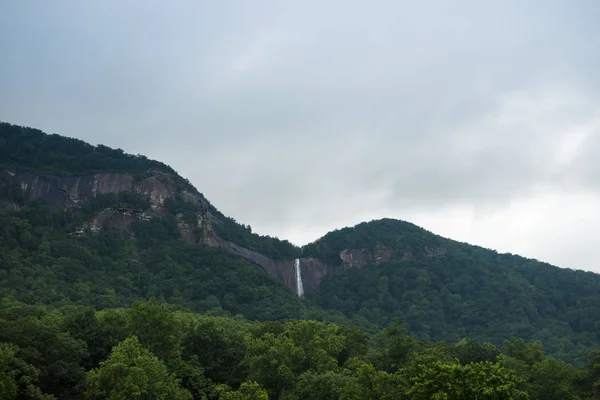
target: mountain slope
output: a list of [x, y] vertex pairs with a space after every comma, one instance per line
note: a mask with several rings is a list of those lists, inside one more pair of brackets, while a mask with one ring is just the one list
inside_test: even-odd
[[[455, 341], [467, 337], [498, 344], [511, 336], [543, 340], [550, 352], [565, 359], [577, 359], [585, 349], [600, 345], [600, 324], [595, 320], [600, 313], [600, 275], [574, 271], [445, 239], [408, 222], [386, 219], [337, 230], [299, 250], [287, 241], [253, 233], [250, 228], [222, 214], [186, 180], [165, 164], [102, 146], [92, 146], [81, 141], [0, 122], [0, 293], [28, 303], [89, 305], [98, 308], [122, 306], [150, 296], [197, 311], [219, 314], [242, 314], [248, 318], [264, 320], [298, 318], [304, 315], [354, 324], [373, 333], [390, 324], [396, 316], [406, 321], [409, 331], [423, 339]], [[296, 296], [295, 258], [297, 258], [306, 294], [304, 301]]]
[[57, 305], [72, 303], [102, 308], [128, 305], [135, 300], [152, 296], [198, 311], [238, 314], [254, 319], [275, 319], [299, 317], [303, 306], [298, 298], [281, 283], [288, 276], [293, 276], [293, 266], [277, 260], [293, 258], [299, 250], [286, 241], [254, 234], [248, 228], [223, 215], [188, 182], [164, 164], [101, 146], [92, 146], [81, 141], [43, 133], [37, 130], [1, 123], [0, 130], [0, 204], [6, 206], [0, 212], [0, 293], [23, 301]]
[[443, 238], [407, 222], [388, 219], [383, 219], [332, 232], [303, 249], [303, 255], [322, 258], [335, 265], [338, 272], [335, 276], [326, 276], [319, 287], [311, 294], [311, 298], [324, 308], [340, 310], [348, 317], [361, 322], [364, 327], [378, 328], [388, 325], [396, 316], [406, 321], [411, 331], [423, 339], [455, 341], [465, 337], [501, 344], [504, 339], [514, 336], [542, 340], [550, 352], [566, 356], [576, 350], [598, 345], [600, 328], [597, 318], [600, 313], [600, 275], [594, 273], [560, 268], [518, 256], [505, 254]]

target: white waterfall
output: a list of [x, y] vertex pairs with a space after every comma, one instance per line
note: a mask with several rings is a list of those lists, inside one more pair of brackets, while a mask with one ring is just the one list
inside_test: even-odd
[[296, 279], [297, 295], [302, 298], [304, 294], [302, 281], [301, 274], [300, 261], [299, 259], [295, 259], [294, 265], [295, 267]]

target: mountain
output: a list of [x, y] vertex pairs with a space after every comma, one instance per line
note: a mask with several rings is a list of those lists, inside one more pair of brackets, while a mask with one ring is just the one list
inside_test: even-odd
[[22, 301], [58, 305], [70, 303], [100, 307], [128, 305], [135, 300], [153, 296], [194, 310], [241, 314], [252, 319], [276, 319], [298, 317], [305, 307], [294, 293], [280, 283], [294, 280], [294, 258], [300, 251], [288, 242], [252, 233], [250, 229], [223, 215], [188, 182], [164, 164], [103, 146], [93, 146], [79, 140], [46, 134], [38, 130], [2, 123], [0, 127], [0, 204], [4, 205], [0, 218], [0, 294]]
[[[600, 312], [600, 276], [593, 273], [563, 269], [533, 260], [496, 252], [443, 238], [407, 222], [388, 219], [373, 221], [335, 231], [300, 249], [285, 240], [256, 234], [250, 228], [219, 212], [192, 184], [163, 163], [102, 146], [5, 123], [0, 123], [0, 296], [24, 302], [58, 306], [73, 304], [104, 309], [127, 306], [137, 300], [151, 297], [198, 312], [208, 312], [214, 315], [242, 315], [248, 319], [273, 320], [307, 317], [355, 326], [374, 333], [390, 325], [397, 316], [406, 322], [408, 330], [420, 339], [456, 341], [466, 337], [499, 345], [511, 336], [542, 340], [550, 352], [563, 359], [579, 361], [584, 350], [600, 345], [600, 326], [596, 319]], [[303, 299], [296, 295], [298, 271], [306, 294]]]
[[396, 316], [406, 321], [411, 331], [418, 337], [425, 340], [457, 341], [465, 337], [500, 345], [505, 339], [515, 336], [530, 340], [541, 340], [548, 351], [560, 357], [571, 359], [578, 350], [597, 346], [600, 339], [600, 275], [590, 272], [561, 268], [515, 255], [498, 253], [491, 250], [443, 238], [407, 222], [389, 219], [382, 219], [331, 232], [302, 249], [303, 255], [323, 260], [337, 273], [325, 276], [320, 284], [311, 294], [311, 299], [325, 309], [340, 310], [362, 328], [373, 331], [389, 325]]

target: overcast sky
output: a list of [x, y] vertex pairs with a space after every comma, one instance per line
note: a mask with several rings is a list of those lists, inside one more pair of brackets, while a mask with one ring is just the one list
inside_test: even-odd
[[0, 2], [0, 120], [140, 153], [167, 163], [192, 182], [218, 209], [259, 232], [285, 238], [300, 246], [314, 240], [330, 230], [385, 216], [407, 220], [444, 236], [569, 267], [600, 272], [600, 32], [598, 0], [277, 1], [101, 1], [21, 0]]

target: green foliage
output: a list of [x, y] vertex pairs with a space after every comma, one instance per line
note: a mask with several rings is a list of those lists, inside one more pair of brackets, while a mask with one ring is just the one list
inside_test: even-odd
[[15, 357], [18, 351], [18, 347], [12, 344], [0, 343], [0, 392], [2, 395], [2, 399], [9, 400], [16, 399], [17, 393], [17, 383], [15, 379], [16, 372], [12, 369]]
[[[68, 398], [80, 392], [78, 385], [84, 375], [83, 365], [86, 355], [86, 346], [84, 342], [73, 337], [64, 330], [64, 317], [56, 311], [48, 311], [43, 308], [8, 302], [0, 311], [0, 342], [8, 342], [19, 347], [18, 355], [23, 362], [22, 368], [28, 370], [29, 379], [45, 393], [53, 394], [61, 398]], [[35, 370], [45, 371], [39, 375]]]
[[297, 380], [293, 390], [288, 397], [300, 400], [312, 400], [316, 399], [323, 400], [332, 400], [339, 399], [344, 388], [350, 379], [350, 374], [346, 371], [329, 370], [321, 373], [312, 371], [308, 371], [300, 375]]
[[148, 302], [136, 301], [128, 311], [127, 325], [127, 331], [133, 334], [140, 342], [143, 345], [160, 358], [165, 361], [178, 359], [180, 352], [179, 344], [181, 340], [179, 337], [180, 332], [179, 325], [174, 315], [168, 311], [166, 305], [157, 303], [153, 297]]
[[269, 400], [267, 392], [260, 385], [255, 382], [244, 382], [237, 391], [232, 391], [228, 390], [224, 387], [221, 387], [219, 391], [219, 400]]
[[463, 340], [457, 343], [429, 343], [410, 338], [400, 321], [396, 321], [377, 335], [369, 336], [350, 328], [308, 320], [271, 321], [259, 322], [237, 317], [204, 315], [181, 311], [153, 300], [135, 303], [131, 308], [96, 311], [91, 308], [69, 305], [58, 308], [26, 305], [6, 298], [0, 305], [0, 381], [3, 399], [116, 399], [157, 398], [222, 400], [227, 399], [335, 400], [394, 399], [593, 399], [598, 381], [597, 354], [592, 354], [586, 370], [549, 358], [538, 343], [513, 340], [506, 343], [499, 357], [500, 350], [492, 345]]
[[179, 197], [165, 199], [164, 205], [168, 213], [175, 216], [180, 215], [182, 216], [182, 220], [191, 225], [197, 224], [198, 216], [199, 211], [200, 213], [200, 207], [196, 204], [184, 200]]
[[86, 399], [124, 400], [147, 399], [166, 399], [181, 400], [192, 399], [191, 393], [180, 387], [176, 377], [169, 374], [164, 363], [143, 347], [134, 335], [117, 345], [113, 350], [108, 359], [100, 364], [100, 368], [89, 371], [86, 380]]
[[73, 304], [103, 308], [129, 305], [138, 300], [151, 297], [181, 305], [195, 311], [219, 313], [226, 315], [241, 314], [252, 319], [299, 318], [302, 307], [300, 300], [277, 280], [266, 275], [260, 268], [222, 250], [199, 245], [188, 244], [180, 240], [176, 219], [169, 215], [147, 221], [138, 221], [133, 224], [134, 236], [108, 230], [92, 235], [78, 237], [64, 232], [62, 226], [53, 218], [60, 214], [42, 213], [52, 219], [37, 219], [35, 211], [44, 207], [35, 205], [24, 208], [18, 215], [0, 209], [0, 296], [13, 296], [20, 301], [54, 305]]
[[[103, 145], [93, 146], [82, 141], [57, 135], [48, 135], [36, 129], [22, 127], [0, 122], [0, 166], [8, 166], [20, 170], [75, 176], [99, 173], [130, 173], [136, 182], [151, 177], [153, 171], [169, 174], [175, 183], [176, 195], [165, 200], [165, 207], [170, 216], [176, 216], [193, 227], [197, 226], [198, 214], [208, 212], [216, 217], [215, 229], [220, 236], [239, 245], [261, 253], [275, 260], [286, 260], [299, 256], [301, 250], [288, 241], [253, 233], [250, 227], [236, 222], [233, 218], [226, 217], [210, 204], [207, 209], [197, 204], [183, 199], [182, 190], [195, 191], [190, 182], [180, 176], [170, 167], [160, 162], [148, 159], [144, 156], [127, 154], [120, 149], [112, 149]], [[96, 196], [77, 213], [65, 216], [72, 223], [68, 226], [74, 231], [74, 222], [86, 222], [100, 211], [109, 208], [127, 211], [140, 212], [149, 209], [149, 198], [136, 193], [125, 191], [117, 194], [104, 194]], [[14, 182], [0, 182], [0, 201], [8, 199], [20, 205], [27, 203], [26, 193]], [[49, 212], [44, 210], [46, 218]]]
[[363, 361], [355, 360], [351, 365], [353, 373], [351, 377], [341, 391], [340, 400], [382, 400], [407, 399], [406, 392], [408, 387], [404, 377], [398, 374], [392, 374], [378, 370], [372, 365]]
[[[51, 212], [42, 202], [29, 199], [17, 184], [0, 182], [0, 201], [18, 204], [19, 212], [0, 211], [0, 399], [110, 399], [161, 398], [184, 399], [332, 399], [600, 399], [600, 352], [584, 356], [584, 350], [598, 347], [600, 277], [596, 274], [560, 269], [537, 262], [444, 239], [407, 222], [385, 219], [335, 231], [302, 249], [302, 256], [318, 257], [334, 266], [336, 274], [324, 277], [321, 285], [303, 301], [258, 267], [219, 249], [181, 241], [180, 225], [183, 221], [197, 235], [209, 218], [215, 231], [224, 239], [280, 261], [300, 257], [301, 251], [289, 242], [253, 233], [251, 228], [221, 214], [214, 207], [186, 202], [183, 190], [192, 186], [163, 164], [106, 147], [0, 123], [0, 163], [17, 169], [75, 175], [103, 172], [128, 172], [137, 180], [149, 178], [151, 170], [166, 172], [177, 180], [176, 195], [165, 200], [164, 216], [136, 218], [127, 232], [105, 226], [98, 234], [78, 236], [71, 233], [109, 208], [140, 217], [149, 207], [149, 199], [131, 191], [99, 196], [70, 212]], [[343, 271], [339, 252], [348, 249], [378, 255], [390, 261]]]
[[83, 175], [101, 172], [127, 172], [142, 176], [150, 170], [155, 170], [175, 175], [175, 171], [165, 164], [149, 159], [142, 155], [133, 155], [124, 153], [121, 149], [112, 149], [103, 145], [93, 146], [80, 140], [56, 135], [48, 135], [37, 129], [27, 128], [0, 122], [0, 138], [2, 144], [0, 148], [0, 163], [28, 170], [39, 171], [46, 171], [62, 175]]
[[413, 385], [408, 393], [411, 399], [418, 400], [470, 400], [474, 399], [491, 400], [505, 400], [528, 399], [528, 393], [518, 388], [522, 381], [511, 371], [498, 364], [494, 364], [490, 362], [482, 362], [472, 363], [464, 366], [459, 363], [446, 364], [438, 361], [428, 366], [423, 366], [422, 370], [418, 376], [412, 378]]
[[574, 387], [577, 371], [573, 366], [550, 358], [546, 358], [532, 366], [530, 374], [530, 392], [534, 398], [553, 400], [574, 400], [578, 398]]
[[348, 319], [366, 321], [380, 329], [390, 324], [395, 316], [405, 321], [409, 332], [424, 340], [457, 341], [465, 337], [500, 346], [506, 338], [520, 337], [526, 340], [542, 340], [549, 351], [559, 359], [582, 363], [585, 351], [598, 345], [600, 341], [596, 316], [600, 314], [600, 274], [559, 268], [513, 255], [508, 255], [442, 238], [406, 222], [383, 219], [332, 232], [302, 250], [304, 256], [319, 257], [337, 265], [342, 261], [338, 253], [345, 249], [363, 249], [371, 254], [387, 252], [390, 261], [377, 264], [371, 262], [360, 268], [337, 269], [337, 274], [325, 276], [318, 288], [309, 294], [309, 298], [325, 309], [341, 311]]
[[427, 246], [435, 246], [442, 245], [446, 240], [408, 222], [389, 219], [382, 219], [376, 221], [360, 223], [354, 227], [348, 227], [330, 232], [320, 239], [303, 247], [302, 252], [303, 257], [314, 257], [322, 259], [331, 265], [337, 266], [342, 262], [338, 254], [344, 249], [365, 249], [373, 253], [381, 244], [385, 244], [400, 252], [408, 251], [414, 252]]
[[268, 236], [264, 236], [253, 233], [250, 226], [242, 225], [238, 224], [233, 218], [227, 217], [222, 214], [215, 209], [211, 210], [219, 219], [219, 223], [214, 224], [214, 228], [217, 234], [224, 239], [235, 243], [246, 248], [251, 249], [267, 256], [275, 260], [289, 260], [300, 256], [300, 249], [295, 246], [288, 241]]
[[212, 318], [197, 318], [190, 324], [182, 340], [183, 354], [184, 359], [198, 359], [204, 369], [204, 375], [214, 382], [226, 382], [234, 386], [239, 385], [245, 378], [247, 370], [242, 363], [245, 355], [246, 347], [245, 343], [246, 335], [244, 331], [240, 331], [236, 326], [231, 326], [232, 321]]

